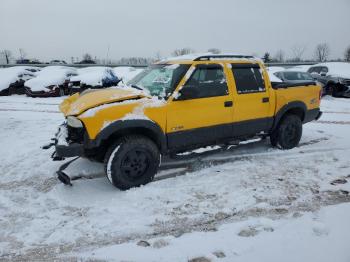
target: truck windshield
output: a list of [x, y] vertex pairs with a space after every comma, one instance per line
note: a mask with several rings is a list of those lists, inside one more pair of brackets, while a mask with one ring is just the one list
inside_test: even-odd
[[158, 65], [153, 65], [147, 68], [127, 83], [128, 85], [132, 85], [138, 87], [148, 90], [152, 96], [157, 96], [163, 98], [168, 98], [172, 93], [175, 89], [184, 75], [187, 71], [191, 65], [181, 64], [160, 64]]

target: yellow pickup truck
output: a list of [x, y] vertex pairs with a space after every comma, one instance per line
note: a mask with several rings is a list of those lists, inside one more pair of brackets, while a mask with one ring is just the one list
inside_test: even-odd
[[[290, 149], [298, 145], [302, 135], [302, 124], [320, 118], [320, 108], [321, 87], [312, 82], [295, 84], [281, 83], [271, 83], [267, 72], [262, 62], [254, 57], [235, 55], [202, 55], [176, 58], [160, 62], [150, 66], [125, 85], [101, 90], [88, 90], [80, 94], [76, 94], [63, 101], [60, 108], [66, 119], [65, 123], [60, 127], [55, 139], [55, 156], [60, 158], [79, 156], [104, 162], [106, 175], [113, 185], [123, 190], [142, 185], [153, 180], [161, 161], [161, 155], [168, 155], [193, 149], [204, 146], [228, 143], [233, 140], [244, 140], [256, 136], [270, 136], [271, 145], [284, 149]], [[59, 173], [60, 180], [68, 184], [67, 178], [62, 178]]]

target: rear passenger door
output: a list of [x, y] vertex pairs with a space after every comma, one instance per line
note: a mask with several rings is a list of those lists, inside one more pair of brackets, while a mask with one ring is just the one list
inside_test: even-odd
[[235, 136], [254, 134], [262, 131], [266, 131], [271, 127], [273, 119], [272, 115], [273, 110], [270, 98], [269, 88], [264, 80], [263, 71], [258, 64], [231, 64], [232, 79], [235, 93], [234, 95], [233, 118], [234, 123], [233, 128], [233, 132]]

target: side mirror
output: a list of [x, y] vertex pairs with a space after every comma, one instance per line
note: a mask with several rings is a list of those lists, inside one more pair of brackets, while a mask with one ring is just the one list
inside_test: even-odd
[[198, 90], [196, 86], [190, 85], [186, 85], [188, 86], [184, 86], [179, 92], [179, 94], [180, 94], [176, 100], [183, 100], [192, 99], [198, 96]]
[[321, 72], [320, 75], [321, 76], [325, 77], [327, 74], [326, 72]]

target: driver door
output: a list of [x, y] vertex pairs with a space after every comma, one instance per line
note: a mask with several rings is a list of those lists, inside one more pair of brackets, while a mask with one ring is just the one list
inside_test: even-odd
[[170, 101], [167, 113], [167, 127], [168, 145], [169, 149], [200, 146], [201, 145], [210, 144], [216, 141], [232, 136], [232, 128], [231, 124], [233, 120], [232, 94], [229, 92], [229, 88], [226, 79], [226, 69], [221, 65], [216, 64], [212, 65], [201, 65], [196, 66], [192, 74], [183, 86], [179, 92], [179, 96]]

